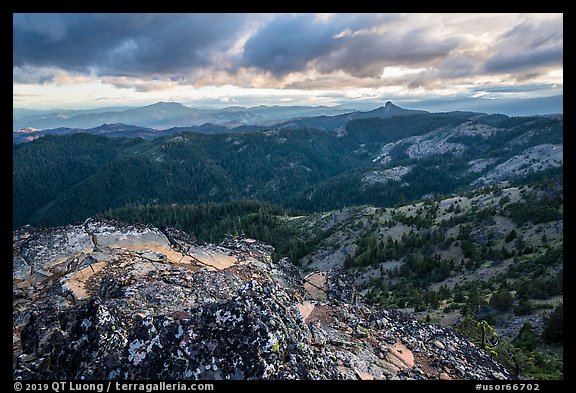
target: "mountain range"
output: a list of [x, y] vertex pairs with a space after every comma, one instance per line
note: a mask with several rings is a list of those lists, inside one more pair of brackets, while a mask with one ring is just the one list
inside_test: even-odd
[[[13, 131], [29, 128], [44, 130], [63, 127], [88, 129], [107, 124], [121, 123], [162, 130], [175, 127], [185, 127], [200, 126], [209, 123], [229, 128], [237, 127], [242, 125], [261, 126], [272, 125], [304, 117], [331, 116], [355, 112], [370, 112], [378, 104], [357, 102], [349, 106], [357, 109], [349, 109], [345, 104], [331, 107], [283, 106], [276, 105], [270, 106], [263, 105], [252, 107], [231, 106], [221, 109], [202, 107], [190, 107], [174, 102], [159, 102], [154, 104], [141, 107], [127, 106], [120, 106], [73, 110], [63, 109], [36, 110], [21, 108], [13, 108]], [[551, 114], [559, 114], [563, 112], [563, 95], [531, 99], [511, 99], [489, 100], [481, 98], [469, 99], [465, 101], [453, 100], [424, 101], [410, 104], [413, 109], [425, 109], [438, 112], [454, 110], [454, 108], [467, 108], [467, 110], [482, 113], [502, 113], [512, 116], [523, 116]]]
[[[167, 135], [148, 140], [137, 138], [106, 138], [101, 135], [156, 137], [156, 130], [117, 125], [97, 127], [91, 130], [95, 134], [49, 135], [24, 144], [14, 145], [14, 225], [39, 224], [57, 225], [83, 219], [104, 209], [118, 207], [128, 203], [195, 203], [253, 199], [276, 203], [284, 207], [308, 211], [338, 208], [352, 204], [370, 203], [386, 206], [404, 199], [413, 200], [440, 193], [448, 193], [524, 177], [533, 177], [544, 171], [561, 170], [563, 162], [563, 116], [509, 118], [503, 115], [488, 115], [470, 112], [432, 113], [406, 110], [387, 103], [385, 107], [372, 111], [333, 116], [305, 118], [262, 130], [212, 134], [171, 130]], [[324, 130], [312, 125], [325, 124]]]
[[13, 109], [13, 130], [24, 129], [30, 127], [41, 130], [66, 127], [71, 128], [92, 128], [105, 124], [112, 124], [121, 123], [148, 128], [166, 129], [176, 127], [182, 127], [197, 126], [209, 123], [217, 124], [229, 128], [245, 124], [256, 124], [273, 122], [278, 122], [297, 117], [304, 117], [324, 115], [334, 115], [350, 112], [352, 110], [338, 107], [274, 106], [260, 106], [248, 108], [233, 106], [221, 109], [193, 108], [174, 102], [159, 102], [151, 105], [140, 107], [130, 107], [104, 108], [88, 110], [72, 110], [38, 111]]
[[[340, 109], [319, 107], [262, 107], [249, 108], [231, 107], [218, 111], [207, 112], [200, 116], [194, 110], [177, 103], [160, 103], [145, 107], [115, 112], [93, 113], [65, 116], [60, 111], [57, 115], [49, 114], [40, 119], [25, 117], [20, 123], [34, 125], [16, 129], [13, 133], [13, 143], [23, 143], [47, 135], [61, 135], [75, 133], [84, 133], [114, 137], [140, 137], [146, 139], [153, 139], [158, 137], [187, 131], [208, 134], [263, 130], [273, 127], [277, 129], [286, 128], [312, 128], [321, 130], [342, 132], [351, 120], [370, 118], [386, 119], [395, 116], [404, 116], [430, 113], [425, 111], [400, 108], [389, 101], [384, 106], [368, 111], [355, 111], [332, 115], [317, 115], [304, 116], [304, 114], [316, 114], [328, 111], [338, 113]], [[168, 128], [148, 128], [149, 124], [187, 124], [187, 126], [176, 126]], [[43, 124], [77, 125], [73, 127], [61, 126], [56, 128], [40, 129]], [[475, 115], [482, 116], [486, 114], [470, 112], [452, 112], [471, 117]], [[104, 120], [109, 121], [127, 120], [131, 124], [117, 123], [109, 124], [100, 122]], [[93, 124], [98, 123], [100, 125], [89, 128], [82, 128], [77, 124]], [[257, 122], [265, 117], [277, 119]], [[205, 119], [212, 122], [202, 123]], [[196, 113], [192, 118], [190, 113]]]

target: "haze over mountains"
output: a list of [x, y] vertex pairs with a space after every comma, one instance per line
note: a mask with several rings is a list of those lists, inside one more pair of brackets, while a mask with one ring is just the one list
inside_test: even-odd
[[247, 108], [233, 106], [221, 109], [193, 108], [174, 102], [159, 102], [148, 106], [128, 108], [105, 108], [90, 110], [59, 111], [41, 112], [14, 109], [13, 130], [29, 127], [44, 129], [61, 127], [80, 128], [91, 128], [106, 124], [122, 123], [130, 125], [160, 129], [188, 126], [197, 126], [210, 123], [231, 127], [243, 124], [260, 124], [268, 122], [277, 122], [288, 119], [298, 117], [342, 114], [353, 110], [344, 108], [293, 106], [262, 106]]
[[[330, 131], [343, 128], [350, 120], [365, 118], [387, 118], [393, 116], [428, 113], [424, 111], [403, 109], [388, 101], [386, 105], [373, 110], [364, 112], [341, 108], [294, 106], [296, 107], [274, 106], [262, 106], [250, 108], [230, 107], [218, 110], [190, 108], [177, 103], [166, 103], [162, 102], [143, 107], [117, 111], [94, 112], [62, 111], [30, 115], [29, 111], [17, 111], [19, 117], [14, 118], [15, 125], [22, 126], [13, 132], [14, 143], [26, 142], [44, 135], [60, 135], [80, 132], [115, 137], [141, 137], [147, 139], [187, 131], [209, 134], [260, 130], [272, 127], [279, 128], [294, 128], [307, 127]], [[49, 126], [58, 126], [53, 128], [44, 128]]]
[[[121, 124], [163, 130], [178, 127], [193, 127], [206, 126], [196, 130], [202, 132], [215, 125], [221, 130], [231, 129], [243, 126], [270, 126], [280, 124], [289, 120], [295, 120], [291, 125], [315, 126], [321, 128], [333, 129], [343, 125], [345, 120], [362, 117], [379, 117], [399, 114], [397, 106], [394, 113], [385, 108], [384, 102], [379, 108], [376, 104], [360, 105], [361, 110], [348, 108], [342, 105], [333, 107], [285, 106], [274, 105], [270, 106], [263, 105], [251, 107], [232, 106], [220, 109], [208, 108], [196, 108], [173, 102], [157, 102], [157, 103], [141, 107], [131, 107], [123, 106], [76, 110], [59, 109], [47, 110], [37, 110], [18, 108], [13, 108], [13, 131], [36, 129], [43, 131], [56, 128], [89, 129], [108, 124]], [[518, 100], [504, 105], [499, 101], [476, 99], [471, 101], [467, 106], [481, 113], [507, 113], [511, 115], [521, 115], [563, 113], [563, 100], [562, 95], [544, 98]], [[455, 105], [452, 101], [444, 102], [439, 101], [428, 104], [433, 111], [452, 111]], [[314, 121], [301, 119], [322, 116], [331, 118]], [[348, 117], [332, 118], [333, 116], [348, 114]], [[412, 104], [427, 110], [427, 106]], [[332, 127], [332, 121], [338, 125]], [[60, 133], [56, 131], [47, 133]], [[403, 114], [409, 113], [404, 110]]]
[[[112, 137], [139, 137], [150, 139], [186, 131], [208, 134], [263, 130], [270, 128], [313, 128], [326, 131], [344, 131], [347, 124], [351, 120], [367, 118], [389, 118], [395, 116], [401, 116], [431, 113], [427, 111], [404, 109], [389, 101], [384, 105], [366, 112], [338, 107], [274, 106], [261, 106], [248, 108], [240, 107], [229, 107], [222, 109], [191, 108], [175, 102], [161, 102], [143, 107], [129, 108], [123, 107], [80, 110], [37, 111], [15, 108], [13, 112], [13, 143], [26, 142], [45, 135], [61, 135], [81, 132]], [[453, 111], [452, 113], [466, 114], [471, 117], [487, 115], [483, 113]]]

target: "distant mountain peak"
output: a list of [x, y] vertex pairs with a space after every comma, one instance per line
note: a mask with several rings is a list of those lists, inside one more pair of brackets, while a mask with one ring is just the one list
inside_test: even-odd
[[134, 128], [138, 128], [138, 127], [121, 123], [114, 123], [110, 124], [104, 123], [99, 126], [92, 128], [92, 130], [102, 130], [121, 129]]
[[160, 101], [153, 104], [147, 106], [150, 107], [184, 107], [186, 106], [182, 104], [177, 102], [171, 101], [170, 102], [164, 101]]
[[365, 112], [360, 112], [362, 113], [361, 117], [384, 117], [399, 116], [429, 113], [421, 110], [412, 110], [403, 108], [398, 106], [394, 104], [390, 101], [387, 101], [385, 105], [371, 111]]
[[390, 101], [387, 101], [384, 107], [384, 111], [388, 112], [397, 111], [406, 111], [406, 109], [400, 107], [394, 104]]

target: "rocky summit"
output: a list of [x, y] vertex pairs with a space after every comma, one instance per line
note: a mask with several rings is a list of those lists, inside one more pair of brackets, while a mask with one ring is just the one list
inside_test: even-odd
[[272, 263], [273, 248], [252, 239], [230, 239], [216, 245], [202, 243], [175, 229], [122, 224], [114, 221], [90, 219], [83, 224], [54, 228], [21, 227], [13, 231], [13, 377], [19, 379], [416, 379], [511, 379], [511, 374], [460, 334], [449, 328], [420, 323], [399, 311], [380, 309], [356, 300], [355, 280], [340, 268], [304, 276], [286, 259]]

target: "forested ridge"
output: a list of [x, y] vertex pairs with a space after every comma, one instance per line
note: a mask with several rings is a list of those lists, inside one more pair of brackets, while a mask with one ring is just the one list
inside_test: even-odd
[[[562, 120], [550, 118], [504, 118], [489, 116], [469, 121], [470, 114], [418, 114], [381, 119], [377, 118], [358, 119], [348, 122], [344, 133], [309, 129], [277, 129], [229, 134], [206, 135], [187, 132], [147, 141], [139, 138], [111, 138], [82, 134], [43, 137], [25, 144], [14, 145], [13, 160], [13, 225], [60, 225], [80, 221], [99, 212], [133, 203], [178, 203], [187, 204], [255, 200], [272, 203], [285, 208], [314, 212], [361, 204], [369, 204], [385, 207], [428, 196], [469, 190], [473, 181], [531, 146], [562, 143]], [[386, 179], [378, 174], [399, 167], [408, 168], [401, 178]], [[518, 174], [527, 179], [545, 171], [561, 171], [561, 165]], [[486, 135], [475, 131], [473, 127], [493, 127], [487, 123], [499, 126]], [[471, 171], [474, 161], [486, 161], [480, 170]], [[464, 125], [474, 130], [465, 135], [460, 129]], [[375, 181], [370, 180], [371, 173], [381, 177]], [[443, 150], [435, 150], [435, 146], [449, 146]]]

